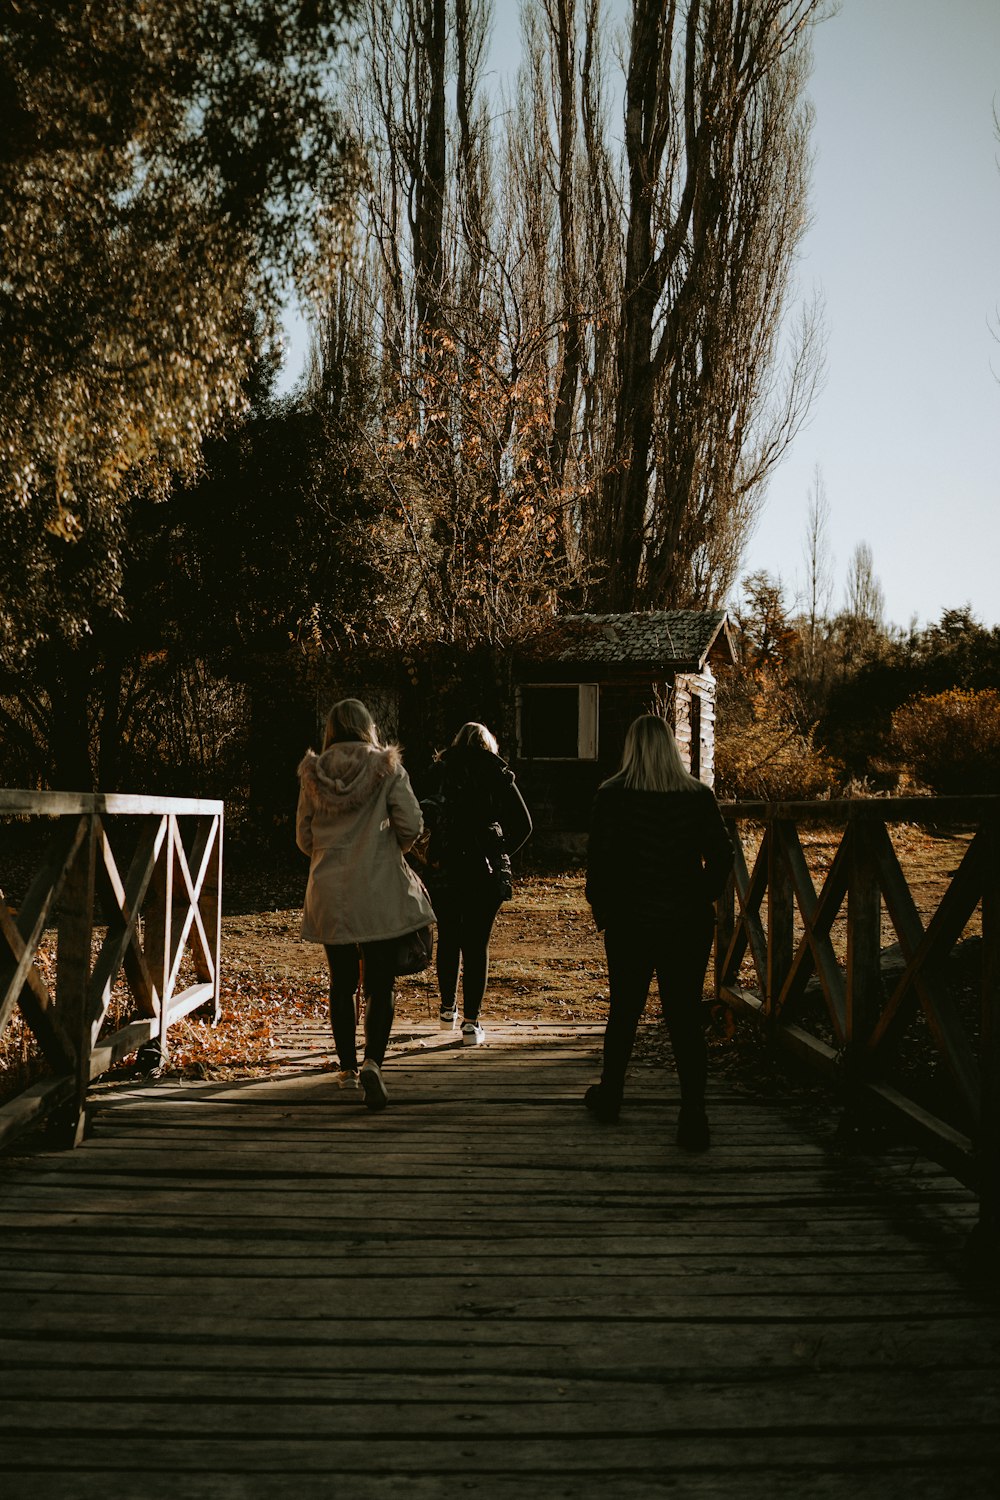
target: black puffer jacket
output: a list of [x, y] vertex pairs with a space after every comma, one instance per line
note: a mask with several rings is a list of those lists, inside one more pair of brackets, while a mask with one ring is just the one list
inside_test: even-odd
[[500, 757], [478, 746], [459, 746], [444, 751], [437, 760], [431, 795], [420, 804], [430, 834], [425, 875], [430, 882], [445, 880], [452, 882], [489, 877], [494, 848], [508, 856], [524, 845], [532, 830], [532, 819], [516, 785], [514, 775]]
[[678, 793], [628, 790], [619, 776], [599, 788], [593, 805], [587, 864], [586, 894], [599, 930], [621, 920], [646, 931], [687, 922], [706, 914], [723, 887], [734, 858], [733, 846], [712, 791], [702, 784]]

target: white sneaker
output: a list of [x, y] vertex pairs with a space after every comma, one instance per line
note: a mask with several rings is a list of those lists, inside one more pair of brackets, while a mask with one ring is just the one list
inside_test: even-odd
[[477, 1046], [483, 1044], [486, 1039], [484, 1027], [477, 1021], [465, 1021], [462, 1026], [462, 1040], [465, 1045]]
[[334, 1075], [334, 1083], [339, 1088], [347, 1088], [356, 1089], [359, 1085], [359, 1069], [340, 1069]]
[[359, 1082], [364, 1095], [364, 1102], [369, 1109], [376, 1110], [384, 1108], [387, 1104], [388, 1096], [381, 1074], [380, 1066], [372, 1059], [366, 1059], [361, 1068]]
[[456, 1024], [458, 1020], [458, 1010], [457, 1001], [450, 1007], [442, 1006], [439, 1012], [439, 1022], [441, 1027], [445, 1029], [452, 1029]]

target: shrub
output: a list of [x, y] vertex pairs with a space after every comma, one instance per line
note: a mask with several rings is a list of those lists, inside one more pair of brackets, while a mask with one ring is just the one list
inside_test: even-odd
[[721, 695], [715, 756], [716, 790], [724, 798], [773, 800], [806, 800], [830, 794], [839, 779], [839, 767], [814, 744], [814, 727], [797, 722], [793, 693], [776, 675], [766, 671], [738, 675]]
[[914, 698], [892, 715], [893, 746], [913, 776], [937, 794], [1000, 793], [1000, 692], [990, 689], [971, 691], [952, 689], [938, 694]]

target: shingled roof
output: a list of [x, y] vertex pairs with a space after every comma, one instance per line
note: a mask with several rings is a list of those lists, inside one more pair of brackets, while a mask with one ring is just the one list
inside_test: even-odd
[[533, 638], [525, 654], [536, 660], [593, 665], [604, 664], [634, 664], [665, 665], [676, 669], [701, 667], [717, 645], [732, 659], [726, 611], [670, 610], [659, 611], [598, 614], [583, 613], [562, 616]]

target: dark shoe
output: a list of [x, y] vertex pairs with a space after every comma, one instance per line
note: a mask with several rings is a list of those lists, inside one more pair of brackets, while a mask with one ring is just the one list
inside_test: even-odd
[[682, 1105], [679, 1114], [676, 1141], [680, 1148], [691, 1153], [704, 1152], [710, 1148], [710, 1130], [704, 1109], [699, 1106]]
[[619, 1118], [621, 1101], [610, 1098], [603, 1085], [599, 1083], [589, 1087], [584, 1096], [585, 1107], [602, 1123], [616, 1123]]
[[371, 1110], [380, 1110], [386, 1106], [388, 1097], [379, 1066], [373, 1059], [366, 1059], [362, 1066], [359, 1079], [366, 1106]]

